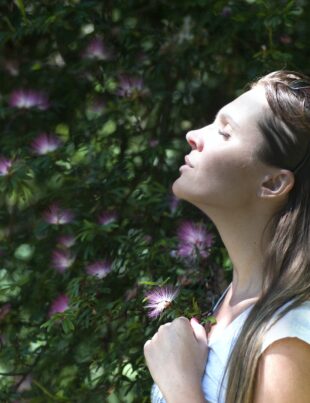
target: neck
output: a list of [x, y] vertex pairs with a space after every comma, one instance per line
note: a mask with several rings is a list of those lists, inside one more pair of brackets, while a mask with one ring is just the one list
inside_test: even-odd
[[234, 305], [246, 300], [256, 299], [260, 296], [262, 291], [263, 275], [264, 255], [262, 249], [261, 241], [263, 237], [264, 230], [270, 217], [270, 213], [267, 214], [262, 211], [243, 211], [237, 213], [223, 214], [222, 210], [219, 215], [207, 213], [216, 226], [229, 255], [233, 265], [233, 276], [232, 285], [230, 291], [230, 304]]

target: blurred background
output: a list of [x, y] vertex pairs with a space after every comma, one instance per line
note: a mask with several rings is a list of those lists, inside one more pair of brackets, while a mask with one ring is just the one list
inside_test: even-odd
[[[309, 1], [257, 0], [148, 0], [60, 0], [0, 1], [0, 117], [1, 121], [0, 148], [0, 402], [62, 402], [91, 403], [148, 402], [152, 381], [144, 363], [143, 346], [161, 324], [181, 314], [204, 316], [231, 279], [231, 264], [212, 223], [197, 209], [175, 198], [171, 191], [172, 182], [179, 176], [178, 170], [189, 148], [184, 138], [187, 131], [210, 123], [220, 108], [245, 90], [247, 83], [272, 70], [293, 69], [310, 73], [310, 5]], [[150, 318], [145, 307], [147, 292], [166, 285], [178, 287], [179, 293], [174, 303], [158, 318]]]

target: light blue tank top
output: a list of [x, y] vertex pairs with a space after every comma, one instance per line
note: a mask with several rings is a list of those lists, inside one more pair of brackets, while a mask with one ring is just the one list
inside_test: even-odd
[[[206, 401], [210, 403], [225, 403], [225, 399], [227, 386], [227, 381], [226, 376], [222, 384], [222, 380], [228, 359], [244, 323], [254, 305], [251, 305], [231, 322], [224, 330], [221, 334], [214, 334], [214, 337], [210, 336], [208, 342], [208, 356], [203, 376], [201, 385]], [[261, 350], [261, 353], [273, 342], [282, 338], [291, 337], [296, 337], [310, 344], [310, 300], [302, 304], [298, 307], [291, 310], [273, 325], [271, 325], [265, 334]], [[155, 383], [151, 390], [151, 403], [166, 403], [165, 399]], [[214, 312], [225, 296], [230, 286], [224, 292], [212, 310]], [[288, 304], [284, 304], [277, 313], [280, 313]]]

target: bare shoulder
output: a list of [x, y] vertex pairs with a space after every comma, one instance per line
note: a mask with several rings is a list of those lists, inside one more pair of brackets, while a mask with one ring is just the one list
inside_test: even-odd
[[267, 402], [278, 403], [289, 403], [293, 402], [304, 403], [309, 403], [310, 389], [310, 344], [294, 337], [280, 339], [273, 343], [264, 351], [259, 360], [256, 383], [255, 392], [254, 403], [263, 403]]

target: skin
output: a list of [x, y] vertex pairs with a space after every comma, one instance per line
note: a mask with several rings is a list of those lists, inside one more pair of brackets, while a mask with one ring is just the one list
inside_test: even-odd
[[[292, 172], [265, 164], [256, 157], [257, 152], [263, 143], [263, 139], [256, 123], [266, 114], [270, 112], [263, 87], [256, 86], [221, 109], [213, 123], [200, 129], [189, 132], [186, 137], [191, 149], [187, 159], [191, 166], [181, 166], [179, 178], [173, 183], [173, 191], [176, 196], [193, 204], [206, 214], [214, 223], [227, 249], [233, 264], [233, 277], [232, 284], [217, 313], [217, 324], [212, 330], [224, 328], [245, 309], [259, 298], [262, 286], [262, 273], [263, 255], [261, 244], [264, 229], [268, 221], [287, 200], [288, 195], [294, 184], [294, 176]], [[152, 339], [147, 341], [144, 347], [144, 355], [152, 377], [159, 387], [168, 403], [197, 402], [205, 402], [200, 386], [208, 354], [207, 337], [203, 327], [194, 321], [183, 318], [179, 318], [161, 327]], [[286, 338], [274, 343], [261, 355], [255, 393], [255, 402], [286, 403], [294, 401], [305, 403], [309, 401], [310, 391], [308, 383], [310, 371], [310, 345], [293, 338]]]

